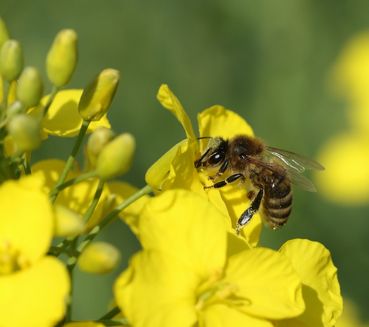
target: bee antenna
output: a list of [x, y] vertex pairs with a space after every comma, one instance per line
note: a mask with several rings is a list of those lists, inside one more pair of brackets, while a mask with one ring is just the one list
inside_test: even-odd
[[205, 136], [201, 136], [203, 137], [197, 137], [197, 140], [206, 139], [211, 139], [214, 137]]

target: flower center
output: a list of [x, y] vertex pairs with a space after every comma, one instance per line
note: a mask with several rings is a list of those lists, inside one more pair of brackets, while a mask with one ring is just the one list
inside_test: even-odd
[[198, 312], [209, 306], [213, 304], [220, 303], [226, 304], [235, 307], [240, 307], [251, 304], [250, 299], [240, 296], [238, 290], [238, 286], [229, 282], [223, 280], [223, 276], [221, 272], [217, 272], [212, 276], [200, 285], [197, 290], [197, 295], [195, 307]]
[[0, 275], [5, 275], [13, 273], [24, 268], [28, 266], [27, 262], [17, 249], [12, 246], [9, 241], [5, 241], [1, 243], [0, 244]]

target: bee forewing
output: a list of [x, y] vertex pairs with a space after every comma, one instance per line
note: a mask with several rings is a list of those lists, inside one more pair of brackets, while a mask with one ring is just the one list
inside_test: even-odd
[[314, 160], [298, 154], [289, 151], [267, 146], [266, 149], [270, 154], [278, 158], [286, 165], [292, 168], [301, 173], [307, 169], [320, 170], [324, 170], [324, 168], [321, 164]]
[[299, 172], [291, 168], [287, 168], [288, 175], [291, 181], [291, 183], [299, 187], [303, 190], [311, 192], [315, 192], [317, 191], [315, 186], [314, 185], [311, 180], [310, 180]]

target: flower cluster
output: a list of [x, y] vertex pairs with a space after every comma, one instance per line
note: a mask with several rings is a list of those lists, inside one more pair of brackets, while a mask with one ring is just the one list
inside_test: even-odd
[[[343, 309], [336, 268], [327, 249], [320, 243], [296, 238], [285, 243], [278, 251], [258, 246], [263, 217], [258, 212], [240, 234], [235, 232], [236, 220], [249, 203], [246, 187], [203, 190], [208, 177], [195, 169], [194, 163], [203, 149], [186, 112], [178, 99], [166, 84], [160, 87], [157, 100], [177, 118], [184, 129], [187, 138], [177, 144], [148, 169], [145, 177], [147, 185], [141, 189], [113, 179], [129, 170], [135, 147], [133, 135], [126, 133], [115, 135], [106, 116], [119, 83], [119, 71], [104, 68], [84, 89], [64, 89], [75, 70], [78, 56], [77, 35], [73, 30], [62, 30], [56, 37], [46, 57], [47, 76], [52, 85], [50, 93], [44, 96], [40, 73], [33, 67], [24, 68], [21, 44], [9, 38], [5, 24], [0, 19], [0, 69], [2, 85], [0, 115], [0, 275], [0, 326], [65, 326], [69, 327], [108, 326], [231, 326], [280, 327], [301, 326], [334, 327]], [[76, 264], [84, 273], [105, 274], [115, 268], [120, 257], [118, 249], [107, 243], [94, 241], [99, 232], [118, 216], [129, 226], [143, 247], [132, 258], [127, 269], [120, 274], [113, 287], [116, 306], [99, 319], [88, 321], [74, 321], [71, 309], [73, 298], [73, 274]], [[199, 136], [228, 138], [240, 134], [253, 136], [253, 131], [246, 121], [232, 111], [216, 104], [198, 115]], [[48, 136], [75, 137], [75, 145], [66, 161], [50, 159], [31, 164], [31, 154]], [[84, 163], [81, 167], [75, 157], [84, 144]], [[91, 133], [86, 143], [84, 137]]]
[[338, 59], [334, 69], [333, 76], [335, 89], [338, 93], [343, 95], [347, 101], [348, 110], [349, 126], [344, 132], [334, 136], [328, 140], [321, 150], [319, 155], [319, 159], [327, 167], [327, 172], [316, 177], [320, 188], [325, 195], [330, 199], [337, 202], [347, 204], [359, 204], [368, 203], [369, 199], [369, 172], [367, 168], [369, 164], [369, 98], [368, 94], [369, 82], [368, 78], [369, 70], [369, 33], [362, 33], [353, 38], [346, 47]]

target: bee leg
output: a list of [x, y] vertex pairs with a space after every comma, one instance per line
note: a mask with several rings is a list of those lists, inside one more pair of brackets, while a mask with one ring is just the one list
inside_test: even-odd
[[211, 180], [215, 180], [216, 178], [221, 176], [226, 170], [228, 166], [229, 162], [228, 160], [225, 160], [222, 164], [220, 168], [217, 173], [213, 176], [209, 176], [210, 181]]
[[236, 226], [236, 230], [237, 234], [239, 234], [241, 229], [250, 221], [253, 216], [258, 210], [260, 206], [263, 195], [263, 190], [261, 189], [256, 196], [252, 202], [250, 207], [245, 210], [240, 217], [238, 221]]
[[244, 181], [245, 177], [244, 175], [240, 173], [237, 173], [230, 176], [226, 179], [218, 182], [212, 185], [208, 186], [204, 186], [204, 189], [215, 188], [220, 188], [241, 178], [242, 179], [243, 179]]

